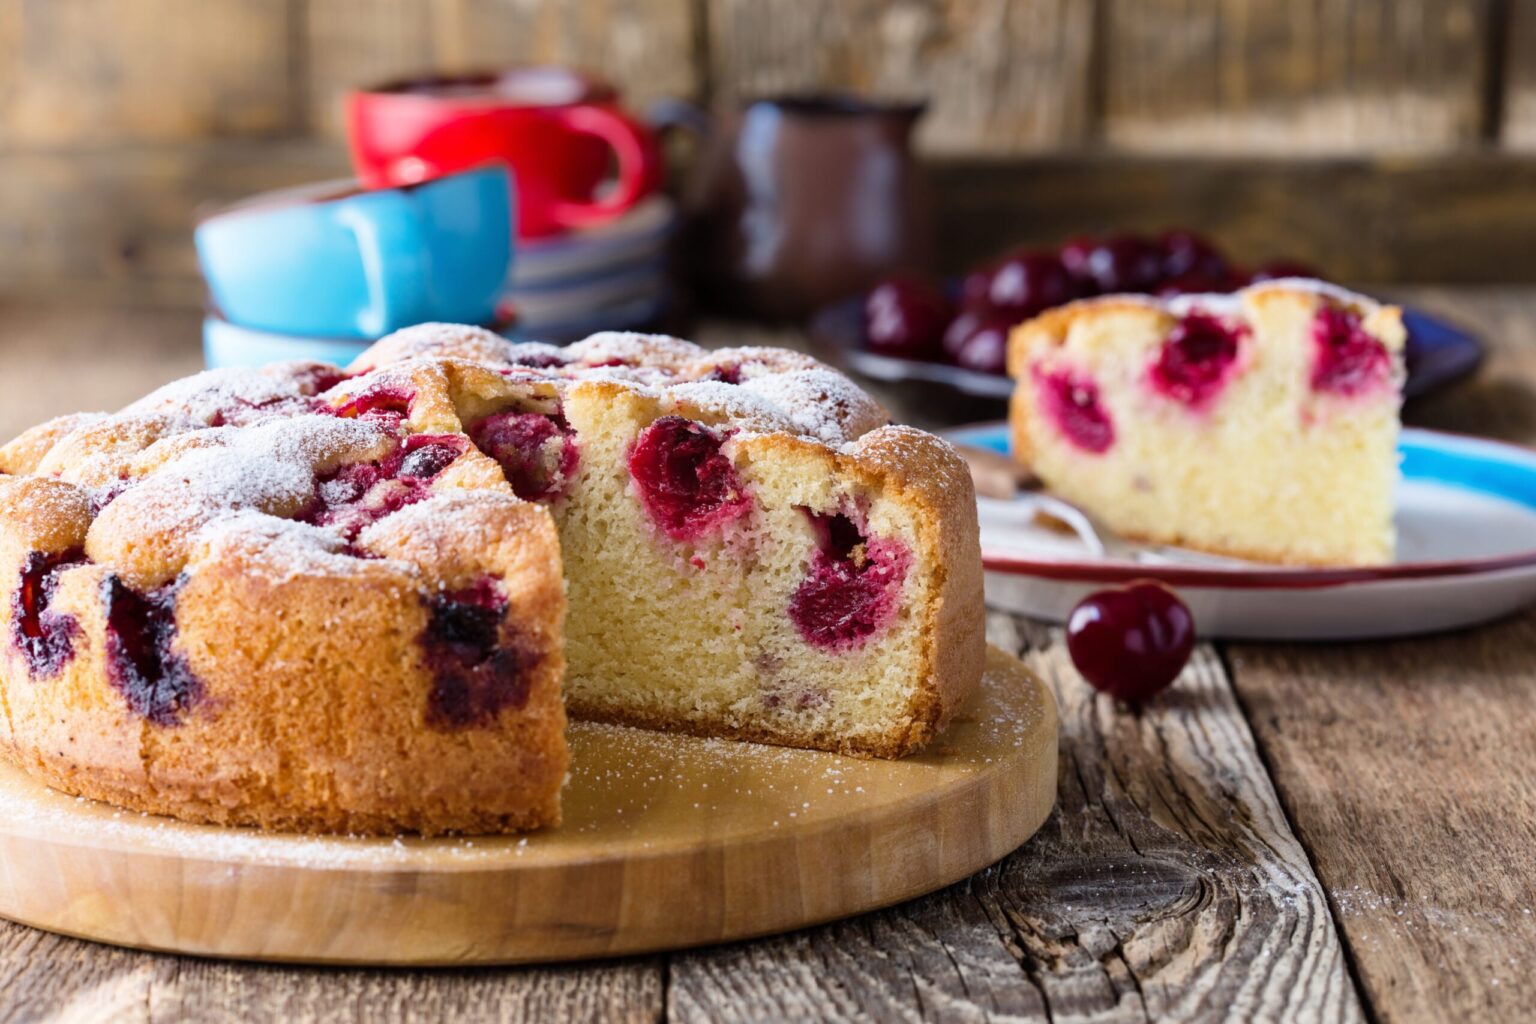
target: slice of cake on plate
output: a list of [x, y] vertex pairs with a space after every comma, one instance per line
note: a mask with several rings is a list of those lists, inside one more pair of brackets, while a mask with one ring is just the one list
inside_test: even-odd
[[1016, 384], [1009, 417], [1013, 452], [1057, 495], [1076, 504], [1124, 537], [1260, 561], [1298, 565], [1380, 565], [1393, 559], [1393, 513], [1405, 332], [1398, 309], [1319, 282], [1291, 279], [1252, 286], [1231, 295], [1200, 295], [1161, 300], [1139, 296], [1107, 296], [1057, 307], [1014, 329], [1007, 359]]

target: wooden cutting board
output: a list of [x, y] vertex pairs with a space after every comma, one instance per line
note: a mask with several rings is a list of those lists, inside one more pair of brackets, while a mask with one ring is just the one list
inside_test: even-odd
[[684, 947], [785, 931], [899, 902], [957, 882], [1019, 847], [1047, 817], [1056, 793], [1057, 715], [1050, 693], [1019, 661], [992, 648], [981, 693], [927, 752], [894, 763], [580, 722], [570, 726], [573, 766], [561, 828], [520, 836], [422, 840], [290, 836], [195, 825], [120, 810], [50, 791], [10, 767], [0, 767], [0, 916], [57, 932], [128, 946], [226, 957], [362, 964], [511, 963], [589, 958]]

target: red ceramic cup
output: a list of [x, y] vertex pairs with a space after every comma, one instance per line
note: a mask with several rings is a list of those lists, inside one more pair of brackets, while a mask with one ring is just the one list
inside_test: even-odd
[[[561, 68], [525, 68], [489, 73], [400, 81], [350, 94], [346, 106], [349, 141], [357, 175], [371, 188], [408, 185], [499, 159], [511, 166], [515, 176], [518, 237], [535, 238], [607, 222], [623, 214], [659, 187], [663, 176], [659, 148], [653, 133], [618, 107], [616, 90], [601, 81]], [[596, 195], [607, 176], [612, 153], [617, 182], [606, 194]]]

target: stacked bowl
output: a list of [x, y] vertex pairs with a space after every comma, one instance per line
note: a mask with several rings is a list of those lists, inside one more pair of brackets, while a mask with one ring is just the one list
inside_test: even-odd
[[259, 366], [272, 361], [312, 359], [344, 365], [379, 337], [406, 326], [436, 320], [497, 326], [498, 307], [511, 264], [512, 183], [504, 166], [490, 165], [410, 187], [367, 190], [348, 180], [263, 194], [208, 214], [197, 225], [195, 240], [211, 303], [204, 324], [204, 357], [209, 366]]
[[346, 101], [349, 144], [357, 179], [260, 195], [210, 213], [198, 225], [195, 242], [211, 299], [203, 337], [209, 366], [256, 365], [282, 359], [318, 359], [343, 365], [380, 336], [413, 324], [434, 320], [478, 324], [523, 338], [564, 342], [602, 329], [638, 329], [656, 325], [669, 313], [668, 242], [677, 217], [671, 203], [657, 192], [665, 174], [655, 134], [623, 110], [611, 85], [560, 68], [526, 68], [498, 72], [405, 80], [355, 92]]
[[407, 185], [492, 160], [512, 168], [518, 182], [515, 267], [503, 296], [520, 338], [552, 341], [572, 340], [601, 329], [632, 329], [657, 323], [668, 307], [666, 252], [676, 217], [672, 203], [658, 192], [665, 171], [656, 132], [623, 108], [616, 88], [598, 78], [562, 68], [532, 67], [490, 72], [400, 80], [351, 94], [346, 107], [352, 159], [360, 180], [375, 187]]
[[669, 243], [677, 220], [672, 202], [662, 195], [654, 195], [610, 223], [575, 230], [563, 235], [519, 241], [516, 262], [506, 295], [520, 337], [557, 342], [576, 340], [598, 330], [648, 328], [663, 322], [673, 305], [668, 266]]

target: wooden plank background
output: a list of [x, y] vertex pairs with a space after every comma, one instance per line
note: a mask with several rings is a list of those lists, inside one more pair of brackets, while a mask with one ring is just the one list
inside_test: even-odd
[[[1191, 223], [1247, 246], [1252, 237], [1273, 232], [1276, 251], [1310, 258], [1351, 281], [1536, 280], [1536, 260], [1509, 256], [1536, 234], [1536, 203], [1526, 199], [1536, 156], [1536, 0], [895, 0], [221, 0], [0, 0], [0, 295], [53, 295], [189, 305], [200, 300], [188, 229], [197, 203], [346, 171], [339, 102], [349, 87], [416, 71], [552, 61], [586, 67], [617, 82], [637, 110], [666, 95], [725, 105], [754, 95], [835, 88], [930, 101], [918, 145], [941, 166], [940, 208], [970, 207], [968, 170], [984, 159], [988, 217], [976, 228], [994, 246], [1140, 222], [1154, 207], [1129, 207], [1108, 184], [1150, 180], [1183, 200], [1161, 223]], [[949, 231], [943, 262], [955, 267], [976, 255], [964, 229]], [[1310, 191], [1342, 163], [1363, 169], [1341, 194]], [[1424, 207], [1421, 182], [1479, 200]], [[1322, 223], [1330, 251], [1298, 241], [1297, 223]], [[1459, 243], [1454, 253], [1430, 243], [1436, 236]], [[1313, 215], [1278, 217], [1311, 202]], [[1171, 179], [1176, 167], [1189, 168], [1189, 184]]]

